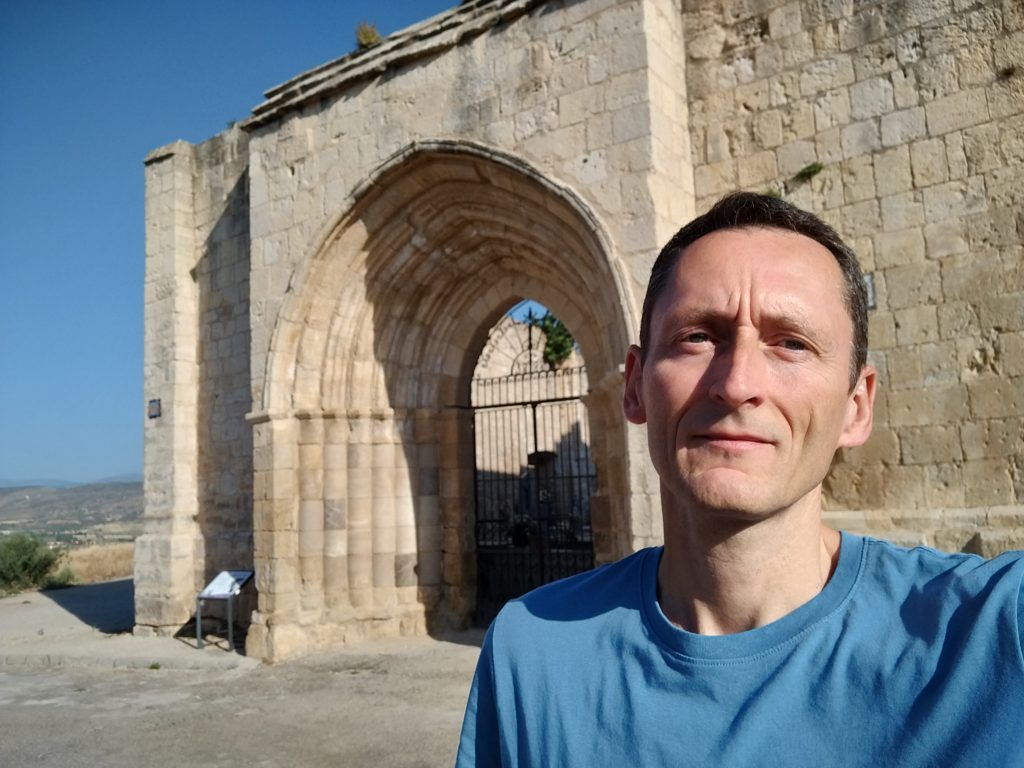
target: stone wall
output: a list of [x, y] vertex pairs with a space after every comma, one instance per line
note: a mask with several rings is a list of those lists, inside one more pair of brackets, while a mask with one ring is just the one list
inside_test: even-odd
[[203, 237], [194, 271], [198, 292], [198, 385], [197, 420], [199, 455], [197, 481], [198, 509], [197, 521], [204, 543], [202, 568], [207, 581], [219, 571], [252, 569], [252, 431], [244, 420], [251, 407], [249, 285], [248, 137], [237, 128], [196, 147], [197, 167], [202, 175], [196, 182], [195, 209], [197, 229]]
[[1024, 543], [1024, 205], [1024, 13], [1019, 2], [793, 0], [471, 0], [360, 52], [323, 65], [275, 88], [244, 123], [197, 147], [178, 141], [147, 158], [146, 397], [162, 401], [163, 414], [146, 425], [146, 533], [136, 546], [137, 621], [141, 627], [173, 632], [188, 618], [195, 593], [211, 571], [252, 557], [259, 597], [248, 652], [270, 660], [373, 634], [420, 631], [466, 620], [474, 600], [471, 377], [489, 330], [519, 299], [536, 298], [566, 323], [579, 343], [592, 390], [585, 400], [599, 486], [591, 504], [597, 562], [661, 540], [659, 494], [642, 430], [626, 426], [621, 409], [622, 358], [635, 333], [653, 255], [677, 228], [726, 192], [741, 188], [772, 191], [822, 215], [855, 245], [872, 282], [871, 357], [881, 376], [874, 437], [865, 447], [840, 453], [827, 484], [830, 523], [897, 539], [984, 552]]
[[172, 631], [191, 617], [196, 593], [217, 571], [252, 568], [252, 436], [244, 417], [250, 408], [249, 337], [248, 137], [236, 127], [196, 147], [179, 142], [152, 152], [147, 159], [146, 358], [144, 383], [147, 399], [160, 400], [160, 416], [146, 419], [144, 468], [146, 533], [136, 542], [135, 573], [137, 632]]
[[690, 3], [685, 13], [694, 170], [698, 210], [704, 210], [719, 196], [738, 187], [772, 191], [821, 215], [852, 242], [872, 280], [878, 307], [870, 315], [871, 358], [882, 378], [873, 437], [864, 448], [840, 452], [827, 487], [831, 508], [869, 512], [833, 514], [834, 522], [895, 538], [960, 549], [981, 530], [983, 538], [1024, 545], [1024, 258], [1024, 9], [1018, 1], [918, 0], [891, 2], [737, 0]]

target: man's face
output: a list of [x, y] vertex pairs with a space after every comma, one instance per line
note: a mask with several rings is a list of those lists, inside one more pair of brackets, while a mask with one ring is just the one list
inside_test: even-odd
[[716, 231], [686, 247], [666, 288], [652, 310], [648, 350], [642, 363], [639, 348], [632, 347], [627, 358], [625, 409], [630, 422], [647, 424], [650, 453], [665, 492], [684, 502], [753, 521], [788, 507], [820, 487], [836, 448], [862, 444], [870, 434], [875, 375], [869, 367], [862, 372], [853, 392], [848, 391], [853, 328], [843, 300], [843, 277], [834, 257], [825, 247], [807, 237], [783, 230], [755, 228]]

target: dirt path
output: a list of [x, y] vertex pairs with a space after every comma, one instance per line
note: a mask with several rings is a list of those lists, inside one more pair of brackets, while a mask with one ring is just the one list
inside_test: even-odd
[[383, 641], [295, 663], [230, 670], [180, 670], [0, 667], [0, 737], [4, 766], [104, 766], [110, 768], [153, 768], [173, 765], [236, 766], [449, 766], [453, 763], [461, 719], [481, 636], [479, 631], [443, 641], [426, 638]]

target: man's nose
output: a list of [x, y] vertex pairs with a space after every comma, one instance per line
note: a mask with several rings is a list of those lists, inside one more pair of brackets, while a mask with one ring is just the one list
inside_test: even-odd
[[708, 391], [710, 396], [731, 408], [737, 408], [745, 404], [757, 405], [763, 402], [765, 379], [767, 373], [766, 359], [759, 340], [755, 334], [739, 333], [727, 344], [719, 345], [709, 371], [711, 378]]

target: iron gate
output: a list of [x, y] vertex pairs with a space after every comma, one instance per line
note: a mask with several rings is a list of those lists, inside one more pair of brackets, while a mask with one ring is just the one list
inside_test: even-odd
[[555, 371], [533, 372], [473, 381], [477, 574], [476, 622], [486, 626], [507, 601], [545, 583], [593, 568], [594, 562], [589, 502], [596, 489], [596, 474], [589, 455], [589, 438], [585, 409], [579, 398], [588, 387], [584, 367]]

